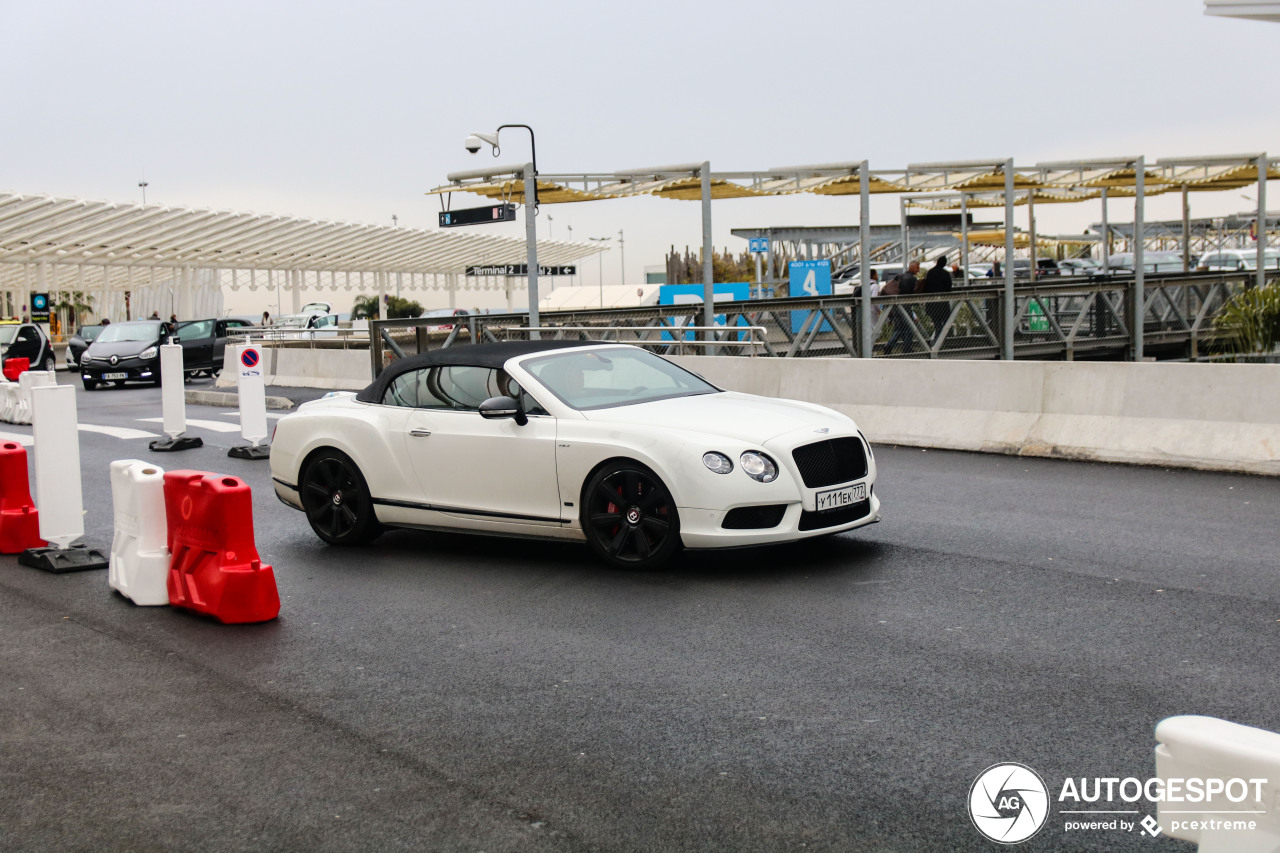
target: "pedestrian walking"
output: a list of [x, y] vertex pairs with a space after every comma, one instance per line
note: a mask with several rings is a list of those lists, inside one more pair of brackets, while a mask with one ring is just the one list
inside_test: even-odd
[[[938, 257], [935, 263], [926, 276], [923, 289], [925, 293], [950, 293], [953, 287], [951, 272], [946, 268], [947, 255], [943, 254]], [[926, 311], [932, 323], [934, 334], [933, 343], [936, 344], [951, 313], [951, 306], [949, 302], [940, 302], [931, 302], [926, 305]]]

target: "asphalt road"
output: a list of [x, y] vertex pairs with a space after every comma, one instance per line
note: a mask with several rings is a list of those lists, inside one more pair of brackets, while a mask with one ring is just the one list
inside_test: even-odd
[[[1017, 760], [1037, 770], [1054, 794], [1067, 776], [1153, 776], [1153, 726], [1165, 716], [1197, 712], [1280, 731], [1275, 685], [1280, 619], [1275, 557], [1280, 486], [1277, 479], [878, 447], [885, 521], [860, 532], [796, 546], [685, 555], [664, 572], [628, 573], [599, 566], [583, 546], [396, 531], [364, 550], [327, 548], [270, 490], [267, 465], [226, 458], [236, 434], [195, 428], [208, 446], [180, 454], [150, 454], [144, 440], [81, 432], [87, 543], [107, 550], [112, 536], [108, 462], [129, 457], [244, 477], [253, 487], [257, 548], [276, 573], [283, 611], [274, 623], [230, 627], [172, 608], [141, 608], [108, 591], [106, 571], [47, 576], [0, 555], [0, 850], [916, 851], [997, 850], [973, 829], [964, 807], [971, 782], [989, 764]], [[159, 391], [133, 388], [79, 394], [81, 423], [159, 431]], [[1025, 850], [1187, 850], [1190, 844], [1120, 832], [1066, 832], [1056, 811]], [[224, 410], [189, 406], [188, 418], [236, 423]]]

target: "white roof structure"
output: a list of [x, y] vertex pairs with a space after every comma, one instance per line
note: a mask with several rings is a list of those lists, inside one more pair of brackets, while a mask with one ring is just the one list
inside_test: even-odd
[[[159, 269], [166, 277], [194, 270], [303, 271], [315, 273], [400, 273], [447, 278], [463, 274], [466, 266], [523, 263], [526, 250], [524, 239], [456, 231], [438, 231], [321, 221], [229, 211], [87, 201], [0, 191], [0, 290], [24, 289], [32, 283], [33, 268], [38, 268], [43, 282], [85, 281], [87, 268], [92, 286], [122, 289], [144, 270], [154, 279]], [[597, 253], [598, 247], [571, 242], [538, 242], [539, 263], [560, 266]], [[445, 288], [449, 283], [437, 281], [434, 287]]]

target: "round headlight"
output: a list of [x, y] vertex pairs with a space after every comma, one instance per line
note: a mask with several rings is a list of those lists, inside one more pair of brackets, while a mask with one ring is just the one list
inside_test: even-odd
[[720, 474], [727, 474], [731, 472], [733, 468], [731, 460], [724, 454], [717, 452], [706, 452], [702, 458], [703, 463], [710, 471]]
[[769, 457], [762, 453], [754, 451], [747, 451], [741, 455], [740, 460], [743, 471], [755, 480], [765, 483], [771, 482], [777, 478], [779, 472], [776, 463]]
[[154, 345], [145, 349], [139, 354], [139, 358], [146, 360], [157, 358], [158, 350]]

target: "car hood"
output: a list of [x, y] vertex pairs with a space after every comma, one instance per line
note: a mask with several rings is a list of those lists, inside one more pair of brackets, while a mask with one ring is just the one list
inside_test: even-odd
[[89, 354], [96, 358], [105, 358], [115, 355], [121, 357], [136, 356], [149, 347], [158, 345], [156, 341], [120, 341], [106, 342], [96, 341], [88, 347]]
[[726, 391], [718, 393], [676, 398], [632, 405], [585, 411], [583, 415], [591, 422], [614, 423], [661, 428], [675, 428], [734, 438], [750, 443], [761, 444], [783, 434], [802, 429], [845, 426], [852, 429], [852, 421], [842, 414], [814, 404]]

